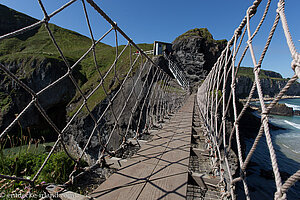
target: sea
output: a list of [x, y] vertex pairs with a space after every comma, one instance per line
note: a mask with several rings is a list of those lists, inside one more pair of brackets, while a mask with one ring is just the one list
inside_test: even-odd
[[[274, 148], [276, 153], [279, 170], [283, 175], [283, 181], [292, 174], [293, 174], [300, 169], [300, 116], [288, 116], [270, 115], [270, 123], [279, 127], [284, 128], [284, 130], [271, 130], [270, 134], [272, 138]], [[257, 149], [251, 159], [252, 163], [249, 167], [247, 173], [247, 180], [252, 199], [264, 200], [273, 199], [274, 192], [276, 191], [275, 182], [270, 178], [266, 178], [263, 172], [271, 172], [272, 168], [270, 157], [265, 137], [263, 136], [260, 141]], [[289, 200], [300, 200], [300, 183], [299, 181], [288, 191], [287, 195]], [[300, 110], [300, 99], [284, 99], [279, 101], [280, 104], [284, 104], [289, 107], [293, 108], [293, 110]], [[246, 154], [252, 146], [254, 139], [246, 139]], [[258, 112], [255, 112], [254, 115], [260, 117]], [[259, 101], [252, 103], [258, 105]], [[240, 200], [244, 198], [236, 198]], [[265, 103], [271, 103], [266, 101]]]

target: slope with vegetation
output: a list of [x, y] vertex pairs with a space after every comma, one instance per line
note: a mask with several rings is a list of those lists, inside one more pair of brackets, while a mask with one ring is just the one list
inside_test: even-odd
[[[1, 41], [0, 46], [0, 62], [4, 65], [20, 79], [36, 92], [39, 91], [55, 81], [61, 76], [67, 72], [67, 68], [63, 60], [50, 37], [44, 25], [33, 30], [28, 33]], [[10, 122], [31, 100], [31, 96], [8, 78], [4, 72], [0, 71], [0, 131]], [[66, 77], [66, 80], [47, 91], [39, 98], [40, 102], [48, 113], [62, 116], [57, 120], [53, 117], [54, 121], [60, 122], [64, 115], [70, 116], [74, 113], [74, 109], [68, 113], [62, 112], [59, 114], [54, 107], [62, 108], [73, 103], [79, 102], [81, 99], [79, 93], [75, 88], [70, 79]], [[90, 48], [92, 43], [91, 39], [75, 32], [57, 26], [53, 24], [48, 25], [53, 34], [58, 45], [71, 66]], [[86, 96], [95, 85], [99, 83], [100, 79], [95, 66], [92, 51], [73, 69], [72, 75], [75, 77], [77, 83]], [[0, 5], [0, 31], [1, 35], [5, 34], [36, 22], [37, 20], [18, 12], [4, 6]], [[95, 48], [98, 67], [103, 76], [115, 59], [115, 47], [110, 46], [100, 42]], [[116, 70], [120, 80], [122, 81], [129, 68], [130, 59], [129, 58], [130, 52], [128, 47], [117, 63]], [[41, 124], [42, 118], [36, 113], [34, 114], [30, 113], [30, 120], [24, 117], [22, 123], [23, 128], [28, 127], [40, 128], [44, 129], [46, 127], [36, 127]], [[107, 96], [101, 87], [95, 93], [88, 101], [88, 106], [92, 109]], [[120, 84], [114, 80], [114, 74], [112, 71], [103, 82], [109, 94]], [[145, 50], [153, 49], [151, 44], [141, 44], [139, 46]], [[123, 45], [118, 47], [120, 52], [124, 47]], [[139, 67], [135, 66], [133, 73]]]
[[[12, 38], [1, 40], [0, 45], [0, 63], [34, 91], [39, 92], [57, 80], [67, 72], [67, 67], [62, 57], [50, 37], [47, 28], [43, 25], [30, 31]], [[7, 137], [1, 138], [0, 143], [0, 173], [8, 175], [28, 176], [32, 178], [48, 154], [48, 150], [36, 151], [28, 151], [30, 146], [38, 146], [31, 141], [53, 141], [57, 139], [57, 135], [44, 119], [34, 106], [32, 106], [11, 130]], [[83, 99], [69, 77], [66, 78], [44, 92], [38, 97], [38, 101], [59, 129], [63, 128], [82, 103]], [[97, 67], [92, 52], [88, 53], [72, 70], [72, 74], [85, 97], [100, 83], [101, 79], [98, 69], [103, 76], [114, 62], [117, 47], [119, 54], [125, 45], [115, 47], [102, 43], [98, 43], [95, 49]], [[16, 115], [24, 109], [32, 99], [31, 95], [9, 78], [5, 72], [0, 69], [0, 133], [15, 119]], [[70, 67], [91, 47], [92, 43], [90, 38], [52, 24], [48, 25], [59, 47], [62, 51]], [[74, 165], [73, 161], [59, 148], [51, 157], [38, 180], [41, 181], [62, 183], [66, 181]], [[64, 137], [66, 145], [73, 155], [82, 148], [81, 144], [85, 144], [88, 136], [94, 126], [87, 112], [84, 109], [74, 122]], [[130, 68], [131, 56], [133, 61], [137, 56], [131, 53], [136, 49], [128, 47], [117, 62], [114, 69], [108, 74], [103, 83], [108, 95], [111, 96], [120, 86]], [[0, 36], [6, 34], [37, 22], [37, 20], [0, 4]], [[87, 105], [93, 114], [100, 115], [107, 101], [107, 97], [102, 86], [87, 100]], [[129, 77], [135, 80], [140, 65], [135, 64]], [[140, 49], [149, 50], [153, 48], [153, 44], [139, 44]], [[94, 154], [97, 160], [100, 144], [93, 144]], [[15, 147], [18, 151], [7, 154], [9, 147]], [[132, 84], [126, 83], [124, 90], [128, 92]], [[125, 99], [115, 98], [122, 103], [113, 106], [121, 107]], [[109, 114], [105, 118], [109, 125], [110, 119]], [[116, 144], [120, 138], [113, 138]], [[24, 145], [23, 137], [29, 145]], [[72, 147], [79, 147], [72, 152]], [[120, 82], [114, 76], [117, 75]], [[142, 85], [140, 80], [139, 85]]]

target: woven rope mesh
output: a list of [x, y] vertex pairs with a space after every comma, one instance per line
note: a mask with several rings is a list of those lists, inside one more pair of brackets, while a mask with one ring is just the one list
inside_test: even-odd
[[[51, 61], [51, 56], [59, 58], [59, 62], [52, 64], [55, 66], [40, 64], [41, 70], [51, 67], [57, 67], [55, 78], [46, 83], [33, 88], [34, 84], [26, 82], [26, 72], [11, 69], [10, 65], [4, 62], [0, 64], [1, 77], [4, 77], [6, 83], [15, 90], [22, 90], [25, 94], [18, 112], [13, 119], [7, 121], [5, 128], [1, 130], [0, 137], [3, 147], [9, 141], [14, 141], [16, 130], [27, 131], [26, 134], [30, 134], [31, 130], [22, 124], [24, 118], [30, 118], [39, 115], [52, 138], [56, 138], [51, 146], [46, 157], [42, 159], [39, 167], [30, 173], [26, 172], [31, 167], [28, 166], [23, 174], [14, 170], [9, 174], [0, 174], [0, 178], [4, 183], [4, 189], [9, 189], [16, 182], [22, 181], [30, 184], [24, 192], [40, 185], [40, 173], [47, 173], [48, 161], [58, 152], [62, 151], [73, 161], [74, 169], [68, 176], [68, 181], [60, 184], [69, 184], [89, 170], [101, 167], [106, 156], [121, 156], [129, 144], [128, 139], [132, 138], [138, 141], [151, 128], [159, 123], [169, 114], [177, 110], [185, 99], [187, 88], [181, 87], [171, 74], [165, 71], [153, 61], [153, 56], [149, 56], [123, 32], [121, 28], [107, 16], [103, 10], [93, 1], [77, 1], [77, 6], [80, 5], [84, 14], [86, 26], [89, 30], [89, 37], [82, 37], [80, 41], [75, 38], [67, 38], [71, 33], [62, 37], [56, 33], [62, 29], [50, 23], [53, 18], [70, 7], [74, 6], [75, 0], [70, 1], [53, 12], [49, 14], [42, 1], [37, 1], [45, 17], [21, 29], [0, 36], [0, 42], [18, 37], [24, 37], [32, 31], [44, 32], [44, 42], [50, 45], [51, 49], [42, 50], [34, 49], [29, 53], [33, 56], [44, 56]], [[49, 112], [48, 100], [60, 95], [66, 95], [63, 97], [71, 100], [67, 108], [58, 106], [54, 109], [66, 109], [66, 122], [61, 122], [59, 116], [54, 112]], [[108, 29], [101, 35], [94, 33], [94, 25], [89, 18], [89, 12], [95, 12], [104, 19], [96, 25]], [[115, 41], [114, 47], [110, 47], [101, 42], [108, 37], [113, 37]], [[27, 139], [15, 144], [20, 146], [25, 145], [39, 145]], [[83, 68], [88, 68], [87, 80], [79, 75]], [[70, 54], [69, 48], [73, 47], [76, 42], [82, 49], [76, 49]], [[83, 118], [87, 121], [85, 125], [76, 128], [75, 124], [82, 123]], [[125, 41], [125, 45], [119, 45], [120, 41]], [[65, 91], [67, 87], [74, 92]], [[83, 138], [77, 140], [81, 133]], [[111, 54], [114, 54], [114, 60], [111, 59]]]
[[[299, 73], [299, 65], [298, 58], [299, 54], [296, 49], [290, 34], [284, 11], [285, 1], [279, 0], [277, 10], [269, 10], [271, 1], [267, 2], [264, 13], [259, 17], [260, 21], [256, 24], [252, 22], [262, 1], [254, 1], [252, 6], [249, 7], [241, 23], [235, 31], [231, 39], [198, 91], [197, 96], [198, 102], [202, 115], [206, 122], [206, 126], [209, 131], [209, 136], [213, 142], [213, 146], [215, 153], [219, 157], [216, 163], [220, 170], [225, 170], [225, 174], [220, 174], [227, 186], [227, 190], [223, 196], [234, 196], [234, 187], [237, 182], [242, 182], [244, 194], [247, 199], [250, 199], [250, 193], [245, 173], [250, 160], [256, 149], [258, 142], [264, 134], [266, 138], [267, 146], [267, 151], [269, 152], [277, 190], [273, 197], [276, 199], [286, 199], [286, 192], [299, 178], [299, 170], [283, 183], [280, 174], [273, 143], [270, 135], [269, 118], [270, 109], [278, 102], [294, 82], [298, 79]], [[264, 96], [261, 85], [259, 74], [262, 63], [268, 50], [273, 38], [275, 30], [280, 28], [284, 31], [286, 42], [293, 60], [290, 67], [294, 70], [295, 74], [287, 83], [270, 104], [266, 105], [264, 101]], [[240, 139], [240, 130], [239, 123], [249, 105], [255, 91], [257, 91], [261, 109], [261, 127], [249, 152], [244, 159]], [[236, 101], [238, 101], [236, 95], [237, 81], [237, 73], [247, 53], [251, 56], [254, 80], [252, 88], [241, 110], [237, 109]], [[269, 13], [275, 13], [276, 16], [262, 51], [256, 51], [254, 39], [259, 36], [260, 30], [266, 17]], [[229, 153], [232, 147], [232, 142], [236, 142], [240, 172], [238, 177], [233, 177], [229, 163]], [[232, 108], [231, 116], [234, 120], [231, 126], [225, 121], [230, 118], [229, 113]], [[246, 44], [243, 49], [241, 44]], [[228, 137], [227, 133], [230, 133]]]

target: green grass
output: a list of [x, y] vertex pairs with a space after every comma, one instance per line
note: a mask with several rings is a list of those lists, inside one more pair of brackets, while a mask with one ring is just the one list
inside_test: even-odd
[[[0, 174], [12, 176], [22, 177], [28, 179], [32, 179], [36, 174], [40, 167], [41, 167], [54, 143], [46, 143], [37, 145], [37, 144], [26, 145], [4, 149], [0, 145]], [[32, 188], [31, 193], [34, 194], [34, 193], [38, 194], [44, 192], [37, 185], [48, 183], [63, 184], [69, 180], [69, 174], [74, 170], [75, 163], [64, 151], [59, 149], [54, 151], [50, 158], [35, 181], [35, 188]], [[0, 179], [0, 193], [4, 192], [6, 194], [21, 194], [24, 195], [26, 191], [26, 188], [30, 187], [29, 183], [24, 181], [18, 181], [6, 179]], [[87, 166], [87, 162], [81, 161], [79, 166], [83, 167]], [[7, 197], [6, 199], [12, 199]], [[13, 191], [18, 191], [15, 193]]]
[[[49, 36], [48, 32], [44, 25], [35, 30], [35, 34], [25, 39], [21, 37], [17, 37], [11, 38], [1, 41], [0, 46], [0, 63], [13, 64], [18, 64], [19, 68], [16, 74], [20, 79], [26, 79], [30, 77], [34, 71], [38, 69], [31, 66], [39, 66], [41, 63], [46, 61], [53, 64], [63, 66], [63, 60]], [[77, 61], [90, 47], [92, 43], [91, 39], [75, 32], [57, 26], [53, 24], [49, 24], [49, 27], [53, 34], [58, 45], [70, 64], [71, 65]], [[100, 81], [99, 75], [95, 67], [93, 56], [91, 52], [74, 68], [73, 73], [84, 94], [87, 95]], [[117, 48], [99, 42], [95, 48], [98, 67], [103, 76], [105, 74], [115, 59], [115, 49]], [[120, 81], [124, 78], [129, 69], [129, 65], [130, 61], [129, 57], [130, 51], [128, 47], [117, 63], [116, 68]], [[91, 110], [106, 97], [103, 89], [99, 88], [95, 93], [88, 101], [88, 105]], [[119, 84], [117, 81], [113, 82], [114, 75], [112, 70], [104, 82], [105, 87], [108, 93], [117, 88]], [[12, 97], [8, 94], [0, 95], [0, 110], [7, 109]], [[145, 51], [153, 49], [153, 44], [140, 44], [139, 47]], [[78, 91], [72, 101], [77, 101], [81, 98]], [[21, 13], [20, 18], [15, 20], [27, 20]], [[76, 112], [76, 109], [69, 112], [68, 115], [71, 116]], [[120, 53], [124, 46], [122, 45], [118, 47]], [[132, 54], [137, 50], [132, 47]], [[139, 66], [135, 66], [133, 73], [134, 73]]]
[[228, 41], [224, 39], [225, 40], [214, 40], [212, 35], [208, 30], [207, 28], [196, 28], [191, 30], [190, 30], [179, 36], [175, 39], [175, 41], [180, 40], [184, 40], [182, 39], [188, 38], [192, 36], [199, 36], [205, 39], [206, 41], [214, 43], [214, 42], [219, 43], [224, 43], [224, 44]]
[[21, 150], [21, 152], [34, 153], [41, 154], [39, 153], [44, 153], [46, 150], [46, 148], [51, 147], [54, 145], [54, 142], [50, 142], [48, 143], [44, 143], [37, 145], [36, 144], [24, 145], [15, 147], [7, 148], [3, 149], [2, 152], [4, 156], [15, 155], [19, 153]]
[[5, 112], [9, 107], [12, 101], [11, 96], [6, 94], [2, 92], [0, 92], [0, 104], [1, 112]]
[[[0, 168], [0, 173], [8, 175], [15, 175], [19, 177], [28, 177], [32, 178], [41, 166], [48, 154], [44, 153], [26, 152], [22, 151], [21, 153], [13, 154], [6, 156], [1, 155]], [[58, 183], [62, 184], [68, 180], [68, 176], [72, 171], [75, 163], [69, 158], [65, 152], [61, 151], [62, 152], [57, 152], [53, 154], [47, 163], [45, 167], [37, 180], [37, 183], [44, 181], [48, 183]]]
[[[237, 75], [238, 77], [241, 76], [245, 76], [251, 78], [253, 81], [254, 79], [254, 77], [253, 68], [249, 67], [240, 67]], [[288, 79], [273, 77], [268, 76], [266, 73], [266, 72], [270, 72], [272, 71], [264, 70], [260, 70], [259, 78], [260, 77], [262, 79], [268, 79], [282, 81], [287, 81]]]
[[[28, 179], [32, 179], [36, 173], [42, 165], [48, 154], [45, 147], [47, 146], [52, 147], [54, 143], [46, 143], [44, 144], [40, 144], [37, 146], [36, 144], [19, 146], [20, 147], [14, 147], [7, 149], [2, 149], [0, 146], [0, 174], [21, 177]], [[43, 182], [50, 183], [64, 184], [69, 178], [69, 174], [74, 170], [75, 163], [65, 152], [60, 150], [58, 151], [54, 151], [47, 163], [36, 180], [34, 184], [39, 184]], [[0, 183], [0, 193], [4, 191], [7, 195], [18, 188], [24, 190], [28, 183], [21, 181], [11, 181], [2, 179]], [[81, 161], [81, 166], [87, 166], [87, 164], [83, 161]]]

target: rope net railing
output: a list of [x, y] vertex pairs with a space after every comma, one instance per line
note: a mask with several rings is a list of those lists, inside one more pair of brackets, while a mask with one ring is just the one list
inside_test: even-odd
[[[271, 13], [270, 8], [271, 0], [267, 1], [265, 9], [256, 27], [253, 27], [253, 16], [257, 14], [257, 9], [263, 0], [255, 0], [252, 6], [249, 7], [244, 18], [225, 48], [210, 72], [198, 90], [197, 97], [198, 104], [208, 132], [207, 136], [209, 137], [212, 144], [213, 156], [217, 158], [213, 160], [218, 169], [215, 175], [220, 176], [221, 180], [220, 184], [225, 184], [226, 188], [223, 192], [223, 198], [235, 199], [235, 187], [238, 182], [242, 183], [244, 194], [246, 199], [250, 199], [250, 193], [247, 181], [246, 169], [257, 147], [258, 143], [264, 134], [266, 139], [267, 147], [269, 152], [276, 185], [276, 191], [274, 194], [274, 199], [286, 199], [288, 190], [299, 180], [300, 169], [284, 182], [282, 181], [274, 148], [271, 137], [269, 123], [269, 112], [274, 106], [283, 96], [292, 84], [296, 82], [300, 74], [300, 57], [298, 52], [297, 52], [290, 33], [285, 13], [285, 0], [279, 0], [274, 21], [265, 43], [264, 48], [257, 59], [258, 52], [254, 50], [252, 41], [257, 36], [268, 13]], [[269, 47], [276, 29], [280, 29], [278, 25], [281, 22], [284, 33], [292, 59], [291, 68], [294, 70], [295, 74], [287, 83], [270, 104], [265, 104], [259, 75], [261, 66]], [[255, 90], [257, 91], [261, 109], [261, 127], [248, 153], [243, 157], [240, 137], [240, 130], [239, 123], [246, 111], [254, 94]], [[244, 103], [243, 108], [239, 111], [237, 107], [236, 84], [238, 71], [247, 52], [250, 53], [253, 66], [254, 81], [246, 102]], [[233, 174], [233, 169], [231, 169], [229, 152], [232, 150], [233, 142], [237, 143], [236, 144], [238, 164], [240, 170], [237, 177]], [[243, 41], [246, 41], [245, 49], [242, 48]], [[228, 123], [231, 117], [233, 123]]]
[[168, 61], [168, 65], [170, 70], [175, 78], [176, 78], [177, 82], [184, 88], [189, 88], [190, 86], [189, 87], [189, 82], [186, 78], [182, 70], [180, 70], [180, 69], [176, 63], [177, 62], [172, 61], [172, 60], [169, 55], [168, 55], [164, 52], [163, 54], [167, 61]]
[[[11, 132], [34, 107], [56, 134], [57, 138], [47, 156], [33, 175], [23, 176], [14, 173], [8, 174], [0, 174], [1, 183], [7, 181], [13, 182], [20, 181], [27, 183], [27, 192], [39, 185], [38, 179], [54, 152], [61, 149], [76, 163], [72, 172], [68, 174], [69, 180], [62, 186], [67, 186], [86, 172], [101, 167], [105, 164], [105, 157], [118, 155], [127, 146], [129, 137], [137, 141], [154, 126], [158, 126], [164, 118], [179, 108], [185, 100], [188, 93], [186, 89], [181, 87], [135, 43], [123, 31], [93, 0], [76, 0], [81, 4], [90, 36], [90, 46], [76, 61], [72, 62], [65, 55], [54, 33], [53, 29], [49, 23], [54, 16], [58, 15], [77, 1], [72, 0], [50, 14], [46, 10], [42, 0], [37, 0], [44, 15], [43, 19], [31, 25], [7, 34], [0, 36], [0, 42], [26, 33], [31, 30], [44, 26], [49, 36], [49, 41], [51, 41], [63, 63], [64, 68], [63, 75], [40, 90], [36, 91], [22, 80], [22, 75], [11, 71], [5, 63], [0, 63], [0, 68], [7, 80], [30, 95], [31, 100], [1, 132], [0, 137], [1, 141], [8, 141], [4, 139], [10, 138]], [[75, 98], [77, 102], [72, 108], [67, 123], [60, 129], [40, 101], [41, 97], [50, 90], [53, 96], [61, 84], [65, 84], [66, 79], [76, 88]], [[92, 125], [92, 130], [79, 130], [88, 132], [83, 144], [78, 146], [76, 153], [72, 152], [66, 143], [75, 130], [69, 128], [83, 116], [88, 116]], [[79, 84], [74, 71], [80, 65], [84, 62], [88, 57], [94, 69], [94, 82], [87, 91]], [[101, 41], [110, 35], [115, 38], [115, 57], [108, 68], [103, 69], [98, 52], [102, 45]], [[88, 6], [102, 16], [111, 27], [100, 37], [96, 39], [89, 17]], [[81, 166], [83, 160], [94, 142], [100, 146], [97, 159], [92, 162], [88, 162], [88, 166]], [[95, 104], [105, 102], [99, 112], [95, 111]], [[119, 45], [120, 37], [126, 41], [126, 45]], [[109, 115], [112, 120], [107, 124], [105, 119]], [[8, 188], [10, 183], [6, 182], [3, 188]]]

